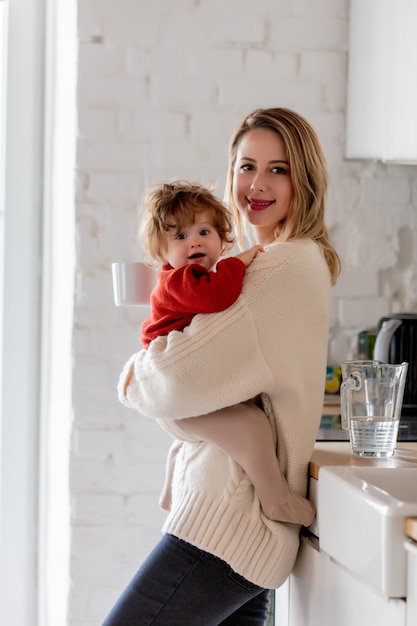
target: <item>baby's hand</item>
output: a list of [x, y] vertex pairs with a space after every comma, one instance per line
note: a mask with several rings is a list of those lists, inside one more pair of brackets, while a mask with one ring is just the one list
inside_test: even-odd
[[246, 268], [250, 265], [259, 252], [263, 252], [264, 248], [260, 245], [256, 245], [251, 248], [235, 256], [238, 258], [245, 264]]

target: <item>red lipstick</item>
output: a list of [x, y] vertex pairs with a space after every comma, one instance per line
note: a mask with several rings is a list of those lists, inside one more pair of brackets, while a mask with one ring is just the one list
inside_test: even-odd
[[252, 210], [255, 211], [260, 211], [264, 210], [274, 203], [274, 201], [270, 201], [251, 198], [248, 198], [248, 201]]

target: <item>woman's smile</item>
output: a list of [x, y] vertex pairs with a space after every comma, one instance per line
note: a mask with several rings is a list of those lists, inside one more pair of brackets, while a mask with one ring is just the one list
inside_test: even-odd
[[274, 200], [270, 201], [262, 200], [257, 199], [248, 197], [247, 199], [250, 206], [253, 211], [262, 211], [269, 207], [270, 206], [275, 202]]

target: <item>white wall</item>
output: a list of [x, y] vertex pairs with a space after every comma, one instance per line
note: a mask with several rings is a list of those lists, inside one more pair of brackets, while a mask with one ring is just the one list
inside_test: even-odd
[[141, 259], [136, 240], [136, 207], [146, 186], [174, 176], [218, 183], [218, 196], [223, 194], [229, 137], [242, 116], [256, 106], [286, 106], [296, 109], [313, 123], [322, 139], [332, 172], [327, 221], [344, 263], [344, 272], [334, 292], [329, 362], [336, 363], [353, 355], [357, 330], [374, 325], [383, 314], [408, 308], [416, 311], [417, 297], [406, 295], [408, 286], [416, 283], [417, 231], [417, 168], [344, 161], [348, 10], [348, 0], [109, 0], [83, 0], [78, 3], [79, 22], [77, 195], [76, 208], [77, 261], [75, 298], [73, 395], [74, 413], [71, 460], [72, 517], [70, 626], [97, 626], [153, 544], [158, 540], [164, 515], [157, 506], [169, 438], [152, 423], [117, 403], [116, 382], [123, 363], [137, 348], [141, 311], [122, 309], [113, 306], [110, 267], [111, 261]]

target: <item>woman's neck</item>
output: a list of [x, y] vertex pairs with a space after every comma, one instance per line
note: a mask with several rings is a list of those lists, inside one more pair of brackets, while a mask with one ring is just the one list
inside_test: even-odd
[[275, 242], [279, 239], [279, 235], [275, 230], [258, 228], [255, 227], [255, 236], [257, 243], [263, 246], [269, 245]]

